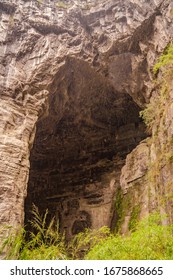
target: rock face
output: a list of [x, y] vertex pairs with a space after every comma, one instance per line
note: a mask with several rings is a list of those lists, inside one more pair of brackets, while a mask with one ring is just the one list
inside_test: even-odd
[[172, 104], [173, 92], [172, 73], [173, 75], [173, 66], [169, 65], [161, 74], [158, 78], [159, 82], [148, 107], [145, 112], [150, 119], [150, 125], [152, 134], [150, 138], [148, 138], [139, 145], [127, 157], [125, 166], [123, 167], [120, 180], [122, 191], [124, 195], [123, 200], [122, 215], [125, 218], [121, 220], [122, 224], [122, 232], [128, 232], [129, 228], [129, 222], [132, 218], [134, 211], [136, 211], [136, 219], [140, 218], [154, 210], [160, 212], [163, 224], [173, 223], [173, 188], [172, 190], [173, 175], [172, 171], [173, 165], [173, 155], [172, 151], [173, 147], [172, 112], [173, 108]]
[[[144, 126], [139, 119], [139, 108], [128, 95], [119, 93], [107, 84], [105, 79], [97, 73], [90, 69], [86, 63], [72, 59], [68, 62], [68, 66], [59, 73], [60, 81], [57, 85], [57, 91], [50, 96], [48, 114], [38, 122], [35, 140], [30, 159], [31, 167], [28, 188], [28, 196], [26, 202], [26, 213], [28, 213], [33, 202], [41, 206], [43, 212], [48, 207], [50, 215], [56, 214], [64, 228], [73, 233], [81, 231], [82, 227], [91, 226], [98, 229], [101, 225], [110, 225], [113, 199], [115, 191], [115, 185], [119, 184], [119, 177], [120, 169], [123, 165], [126, 154], [134, 148], [140, 140], [146, 136], [144, 132]], [[82, 213], [86, 213], [84, 219]]]
[[[0, 0], [0, 82], [1, 86], [0, 101], [0, 182], [0, 222], [14, 225], [24, 223], [24, 211], [27, 221], [33, 202], [43, 211], [48, 207], [50, 215], [56, 215], [60, 221], [61, 229], [67, 229], [67, 237], [79, 232], [85, 227], [97, 228], [103, 225], [110, 225], [112, 221], [116, 222], [116, 212], [113, 216], [116, 191], [120, 186], [120, 173], [126, 157], [138, 144], [142, 139], [146, 138], [145, 127], [139, 117], [139, 112], [150, 99], [153, 89], [151, 68], [156, 59], [171, 40], [172, 34], [172, 6], [170, 0], [140, 1], [131, 0], [123, 1], [98, 1], [60, 1], [54, 0], [48, 1]], [[127, 159], [121, 183], [123, 192], [127, 192], [131, 182], [143, 177], [147, 169], [148, 146], [143, 142]], [[131, 173], [128, 168], [129, 164], [134, 166]]]

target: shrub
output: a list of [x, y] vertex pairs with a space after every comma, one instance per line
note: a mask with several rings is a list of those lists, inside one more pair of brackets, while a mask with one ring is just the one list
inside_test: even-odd
[[74, 259], [82, 259], [88, 252], [90, 250], [99, 243], [104, 240], [105, 240], [106, 237], [110, 235], [110, 230], [108, 227], [104, 226], [97, 230], [94, 230], [87, 228], [82, 232], [76, 235], [70, 243], [68, 249], [71, 255], [71, 258]]
[[[152, 214], [138, 223], [135, 230], [129, 236], [123, 236], [119, 234], [113, 235], [107, 227], [103, 227], [98, 230], [87, 229], [83, 232], [76, 235], [68, 247], [68, 251], [71, 255], [71, 259], [102, 260], [162, 260], [173, 259], [173, 225], [163, 226], [160, 221], [166, 218], [156, 214]], [[5, 250], [6, 253], [4, 259], [33, 260], [53, 260], [58, 259], [60, 260], [67, 259], [67, 250], [64, 241], [64, 237], [59, 234], [58, 228], [53, 219], [46, 227], [46, 220], [47, 212], [41, 219], [37, 208], [33, 208], [34, 218], [32, 221], [32, 225], [36, 230], [35, 234], [32, 232], [29, 241], [26, 240], [26, 232], [23, 228], [17, 231], [11, 231], [8, 237], [3, 240], [0, 253], [1, 253]]]
[[146, 108], [139, 113], [141, 118], [142, 118], [147, 127], [148, 131], [151, 132], [151, 130], [155, 121], [156, 109], [153, 103], [149, 103]]
[[172, 239], [173, 227], [171, 226], [162, 226], [160, 220], [160, 216], [155, 214], [150, 216], [139, 223], [135, 232], [132, 232], [130, 236], [122, 236], [118, 235], [114, 236], [109, 236], [106, 240], [102, 241], [91, 249], [85, 257], [85, 259], [90, 260], [115, 260], [113, 259], [122, 260], [154, 260], [158, 259], [162, 260], [167, 259], [173, 259], [173, 237]]
[[173, 46], [172, 44], [168, 46], [165, 51], [160, 57], [158, 60], [158, 62], [154, 65], [153, 69], [153, 73], [156, 74], [157, 74], [160, 68], [168, 65], [173, 63]]

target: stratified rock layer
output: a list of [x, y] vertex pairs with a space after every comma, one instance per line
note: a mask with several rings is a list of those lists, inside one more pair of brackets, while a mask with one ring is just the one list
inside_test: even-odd
[[24, 214], [24, 200], [28, 192], [25, 208], [28, 214], [31, 202], [35, 202], [43, 210], [48, 206], [52, 215], [57, 215], [61, 221], [62, 228], [69, 227], [68, 235], [76, 233], [86, 226], [99, 227], [104, 224], [110, 224], [112, 214], [113, 197], [116, 189], [119, 185], [120, 170], [126, 156], [145, 136], [144, 129], [138, 117], [138, 112], [150, 98], [152, 91], [151, 75], [150, 70], [155, 60], [171, 39], [172, 25], [172, 10], [171, 1], [113, 1], [64, 1], [64, 5], [60, 5], [59, 1], [31, 1], [13, 0], [9, 1], [1, 0], [0, 5], [0, 75], [1, 93], [0, 100], [0, 179], [1, 183], [0, 194], [0, 223], [23, 224]]
[[173, 123], [172, 119], [173, 109], [173, 84], [172, 82], [173, 68], [172, 64], [166, 66], [166, 70], [162, 67], [158, 76], [156, 89], [152, 97], [148, 108], [146, 112], [150, 121], [151, 138], [148, 138], [139, 145], [127, 157], [125, 166], [123, 167], [120, 180], [121, 186], [124, 196], [123, 200], [126, 205], [123, 210], [122, 229], [123, 232], [128, 232], [129, 228], [129, 222], [132, 218], [135, 209], [138, 209], [138, 213], [136, 213], [136, 220], [154, 211], [161, 214], [163, 224], [173, 223], [173, 190], [172, 186], [173, 180], [173, 152], [172, 154], [173, 147]]
[[85, 227], [89, 227], [98, 228], [104, 225], [110, 225], [112, 216], [113, 199], [116, 187], [119, 183], [119, 176], [121, 168], [124, 163], [125, 157], [145, 136], [145, 128], [139, 119], [139, 108], [127, 94], [118, 93], [111, 86], [107, 84], [106, 79], [89, 67], [88, 64], [71, 58], [63, 69], [56, 84], [57, 91], [50, 96], [48, 115], [38, 122], [35, 140], [30, 159], [31, 167], [28, 188], [28, 195], [25, 210], [27, 214], [26, 220], [29, 219], [29, 211], [34, 203], [38, 205], [43, 213], [47, 207], [51, 215], [56, 215], [61, 222], [61, 226], [68, 231], [68, 237], [72, 234], [77, 233]]

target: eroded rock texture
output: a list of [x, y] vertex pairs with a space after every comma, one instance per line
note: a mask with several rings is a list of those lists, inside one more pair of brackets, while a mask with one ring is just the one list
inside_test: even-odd
[[149, 100], [152, 93], [151, 75], [150, 70], [156, 58], [163, 50], [171, 39], [172, 33], [172, 8], [171, 1], [158, 0], [152, 1], [120, 1], [97, 1], [64, 1], [63, 8], [57, 0], [48, 1], [0, 0], [0, 81], [1, 85], [0, 102], [0, 183], [0, 223], [23, 224], [24, 214], [24, 201], [26, 196], [25, 210], [27, 220], [32, 202], [36, 203], [42, 211], [48, 207], [51, 215], [56, 215], [60, 220], [62, 228], [67, 228], [67, 236], [80, 232], [86, 226], [97, 228], [105, 224], [110, 225], [113, 214], [114, 195], [119, 185], [120, 171], [126, 156], [146, 136], [144, 126], [139, 118], [138, 112]]
[[[31, 209], [31, 203], [39, 204], [43, 212], [48, 207], [50, 214], [54, 215], [55, 213], [60, 220], [63, 228], [67, 228], [68, 234], [77, 233], [84, 227], [91, 227], [98, 228], [103, 225], [110, 225], [112, 215], [115, 190], [117, 183], [119, 186], [119, 174], [126, 155], [138, 144], [141, 139], [145, 137], [145, 130], [144, 126], [139, 119], [139, 108], [127, 94], [120, 93], [114, 90], [100, 74], [96, 73], [90, 68], [86, 62], [82, 62], [74, 59], [70, 59], [62, 70], [53, 86], [55, 92], [50, 96], [49, 103], [49, 111], [47, 116], [38, 122], [36, 136], [30, 159], [30, 176], [28, 188], [28, 196], [26, 202], [26, 212]], [[86, 213], [83, 218], [83, 213]]]
[[124, 218], [122, 220], [122, 232], [128, 232], [130, 228], [129, 227], [130, 222], [135, 215], [136, 219], [141, 218], [147, 214], [156, 211], [160, 213], [162, 218], [162, 223], [165, 225], [173, 222], [173, 190], [172, 186], [173, 178], [173, 128], [172, 118], [173, 110], [173, 85], [172, 80], [173, 70], [172, 65], [161, 71], [158, 80], [157, 87], [150, 101], [150, 111], [146, 112], [150, 115], [152, 121], [151, 132], [151, 136], [142, 142], [127, 156], [125, 165], [122, 169], [120, 181], [123, 194], [122, 211], [121, 213]]

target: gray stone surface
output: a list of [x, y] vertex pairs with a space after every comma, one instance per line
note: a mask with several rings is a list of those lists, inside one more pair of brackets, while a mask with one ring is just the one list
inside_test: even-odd
[[[42, 208], [50, 206], [47, 200], [56, 199], [60, 195], [61, 199], [52, 206], [52, 214], [61, 212], [61, 216], [63, 227], [66, 220], [70, 225], [69, 235], [85, 224], [96, 228], [104, 224], [110, 224], [114, 190], [119, 183], [120, 171], [126, 156], [146, 135], [138, 117], [138, 112], [150, 98], [152, 91], [151, 74], [151, 68], [156, 59], [170, 41], [172, 37], [172, 10], [171, 1], [138, 1], [134, 0], [120, 1], [64, 1], [64, 7], [59, 6], [58, 1], [48, 1], [0, 0], [0, 7], [0, 157], [0, 222], [14, 225], [24, 223], [24, 200], [28, 192], [28, 203], [26, 203], [26, 213], [31, 201], [43, 201]], [[64, 199], [64, 195], [68, 195], [68, 199]], [[75, 184], [75, 191], [71, 186]]]

